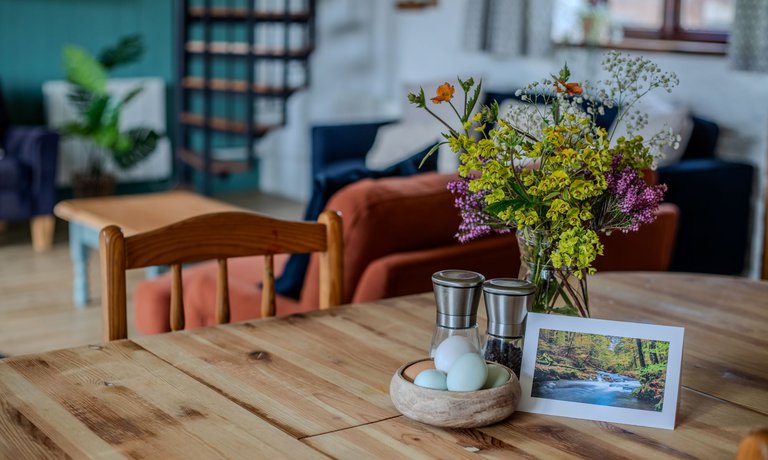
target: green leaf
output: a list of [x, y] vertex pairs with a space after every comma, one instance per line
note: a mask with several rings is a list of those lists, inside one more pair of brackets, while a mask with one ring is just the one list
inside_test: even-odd
[[419, 169], [423, 166], [427, 159], [437, 151], [441, 145], [446, 144], [448, 143], [446, 142], [439, 142], [432, 147], [422, 159], [420, 163], [419, 164]]
[[[155, 149], [160, 138], [159, 134], [153, 130], [146, 128], [135, 128], [127, 131], [125, 135], [131, 140], [132, 146], [128, 151], [113, 151], [115, 163], [122, 169], [127, 169], [149, 156]], [[119, 144], [125, 145], [123, 140], [119, 140]]]
[[61, 133], [65, 135], [80, 136], [84, 137], [89, 136], [91, 132], [88, 127], [88, 126], [78, 121], [73, 121], [66, 124], [59, 129]]
[[94, 133], [92, 137], [93, 141], [98, 145], [108, 150], [112, 150], [118, 137], [119, 133], [116, 126], [110, 125], [104, 125], [106, 126], [101, 126], [99, 130]]
[[138, 61], [144, 53], [144, 44], [141, 36], [137, 34], [123, 37], [115, 46], [104, 49], [100, 55], [98, 60], [106, 70], [111, 70], [117, 67]]
[[75, 107], [80, 115], [84, 117], [87, 110], [93, 99], [94, 95], [89, 91], [81, 87], [76, 86], [72, 86], [70, 90], [67, 95], [68, 99]]
[[69, 45], [65, 47], [63, 52], [64, 62], [64, 68], [67, 81], [86, 90], [99, 95], [106, 94], [106, 89], [107, 75], [105, 70], [102, 65], [83, 49], [79, 47]]
[[497, 215], [502, 212], [508, 209], [517, 210], [525, 205], [525, 201], [519, 198], [504, 200], [500, 201], [487, 206], [484, 210], [487, 214]]
[[467, 102], [465, 110], [466, 117], [469, 117], [472, 112], [473, 111], [479, 97], [482, 85], [482, 79], [475, 88], [475, 90], [473, 94]]
[[110, 97], [104, 94], [103, 96], [98, 96], [91, 100], [91, 102], [85, 111], [84, 116], [84, 121], [92, 133], [93, 132], [97, 131], [103, 123], [105, 113], [106, 112]]
[[117, 104], [114, 109], [117, 111], [123, 110], [121, 109], [132, 100], [143, 91], [143, 87], [137, 86], [129, 91]]
[[525, 192], [522, 187], [518, 182], [514, 181], [510, 181], [509, 183], [511, 188], [512, 188], [516, 195], [525, 201], [525, 203], [530, 203], [530, 199]]

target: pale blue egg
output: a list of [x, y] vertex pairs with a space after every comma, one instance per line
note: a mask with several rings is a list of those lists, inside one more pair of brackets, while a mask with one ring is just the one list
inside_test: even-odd
[[466, 353], [458, 358], [451, 367], [448, 373], [446, 382], [448, 390], [453, 391], [475, 391], [481, 389], [485, 383], [487, 376], [487, 368], [485, 360], [478, 353]]
[[446, 374], [436, 369], [426, 369], [418, 374], [414, 380], [414, 385], [437, 390], [447, 390], [446, 379]]
[[485, 383], [482, 388], [485, 389], [494, 388], [502, 385], [508, 382], [510, 378], [510, 374], [505, 368], [498, 364], [494, 363], [487, 364], [487, 371], [488, 369], [487, 377]]
[[472, 344], [467, 338], [459, 335], [454, 335], [441, 342], [435, 351], [434, 357], [435, 367], [441, 371], [447, 373], [455, 361], [461, 356], [470, 352], [478, 352]]

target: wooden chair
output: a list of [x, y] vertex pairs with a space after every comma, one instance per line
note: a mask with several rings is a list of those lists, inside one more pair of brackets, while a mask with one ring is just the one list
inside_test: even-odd
[[170, 324], [173, 331], [184, 329], [184, 312], [182, 300], [182, 263], [218, 259], [216, 317], [219, 324], [229, 322], [229, 307], [227, 273], [227, 258], [260, 255], [265, 255], [265, 271], [261, 310], [262, 317], [275, 316], [275, 300], [273, 254], [320, 252], [320, 310], [341, 304], [343, 249], [341, 216], [334, 211], [325, 211], [319, 217], [317, 223], [285, 221], [250, 212], [225, 212], [200, 215], [154, 230], [125, 237], [119, 227], [113, 225], [103, 228], [100, 234], [100, 246], [103, 293], [102, 298], [105, 342], [127, 338], [126, 287], [125, 270], [170, 264], [173, 278], [170, 311]]

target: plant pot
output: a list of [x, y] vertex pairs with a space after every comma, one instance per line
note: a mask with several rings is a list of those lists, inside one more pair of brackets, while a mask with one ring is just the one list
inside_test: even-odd
[[73, 193], [75, 197], [80, 198], [105, 196], [114, 195], [116, 188], [116, 176], [109, 174], [104, 174], [96, 175], [84, 173], [77, 173], [73, 175], [72, 181]]

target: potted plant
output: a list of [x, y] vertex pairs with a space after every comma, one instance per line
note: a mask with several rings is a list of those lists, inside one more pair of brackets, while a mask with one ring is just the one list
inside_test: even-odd
[[105, 170], [105, 162], [111, 159], [120, 169], [128, 169], [147, 157], [155, 150], [160, 134], [149, 128], [139, 126], [124, 130], [120, 126], [120, 118], [123, 108], [142, 91], [142, 86], [137, 86], [121, 97], [116, 97], [107, 91], [108, 72], [120, 66], [137, 61], [143, 55], [144, 47], [140, 36], [135, 35], [122, 38], [115, 46], [106, 48], [97, 59], [80, 47], [69, 45], [63, 51], [64, 67], [66, 79], [73, 87], [68, 96], [78, 112], [79, 119], [64, 126], [62, 134], [80, 137], [88, 141], [86, 170], [75, 174], [72, 181], [74, 194], [78, 196], [102, 196], [114, 193], [116, 178]]

